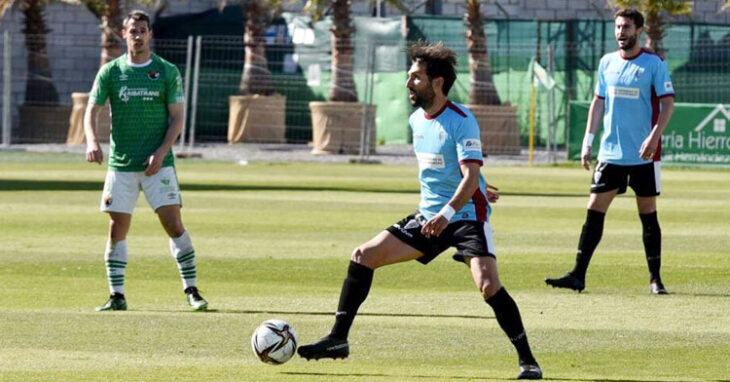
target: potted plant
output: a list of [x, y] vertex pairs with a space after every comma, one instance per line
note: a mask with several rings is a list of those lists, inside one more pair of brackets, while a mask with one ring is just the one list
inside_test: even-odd
[[54, 83], [47, 48], [46, 36], [49, 31], [46, 25], [43, 15], [44, 8], [48, 1], [40, 0], [0, 0], [0, 17], [3, 17], [7, 10], [14, 5], [24, 14], [24, 25], [25, 45], [27, 53], [27, 76], [24, 103], [19, 109], [20, 130], [18, 136], [19, 140], [33, 142], [62, 140], [65, 126], [58, 125], [57, 121], [67, 119], [70, 109], [59, 105], [59, 96]]
[[313, 148], [312, 153], [317, 154], [327, 153], [356, 154], [360, 151], [361, 131], [363, 124], [370, 127], [370, 145], [366, 150], [370, 152], [374, 151], [375, 137], [375, 105], [367, 105], [358, 102], [358, 97], [353, 74], [353, 48], [352, 37], [354, 30], [350, 13], [351, 0], [310, 0], [306, 8], [313, 16], [314, 21], [320, 18], [326, 9], [328, 3], [332, 13], [332, 25], [330, 29], [332, 58], [331, 69], [330, 90], [327, 102], [309, 102], [312, 118]]
[[512, 154], [519, 154], [520, 150], [519, 133], [517, 122], [517, 107], [509, 104], [502, 104], [494, 84], [487, 51], [486, 35], [484, 31], [484, 18], [481, 12], [479, 0], [467, 0], [464, 21], [466, 28], [466, 42], [469, 59], [469, 65], [471, 84], [469, 96], [471, 101], [468, 107], [479, 123], [483, 150], [487, 153]]
[[[266, 55], [266, 44], [265, 31], [273, 17], [273, 10], [278, 6], [268, 0], [242, 0], [241, 3], [245, 16], [244, 38], [245, 60], [237, 95], [229, 96], [229, 110], [228, 137], [228, 143], [245, 142], [285, 143], [286, 96], [275, 93], [275, 86], [273, 78], [268, 66]], [[227, 4], [227, 0], [220, 0], [221, 9]]]

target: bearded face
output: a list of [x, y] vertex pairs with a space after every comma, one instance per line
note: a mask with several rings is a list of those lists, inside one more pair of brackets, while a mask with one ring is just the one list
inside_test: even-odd
[[409, 100], [412, 106], [427, 109], [432, 105], [435, 95], [432, 82], [428, 77], [425, 71], [425, 64], [414, 62], [408, 72], [408, 79], [406, 85], [409, 91]]
[[642, 30], [642, 28], [636, 28], [633, 20], [622, 16], [616, 18], [615, 23], [615, 36], [619, 49], [626, 51], [633, 50], [637, 43]]

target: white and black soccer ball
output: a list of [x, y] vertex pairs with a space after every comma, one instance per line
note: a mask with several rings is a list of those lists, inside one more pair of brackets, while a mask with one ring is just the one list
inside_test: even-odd
[[251, 339], [252, 349], [261, 361], [276, 365], [285, 363], [293, 356], [297, 348], [297, 335], [292, 326], [283, 320], [275, 319], [270, 319], [259, 325], [254, 332]]

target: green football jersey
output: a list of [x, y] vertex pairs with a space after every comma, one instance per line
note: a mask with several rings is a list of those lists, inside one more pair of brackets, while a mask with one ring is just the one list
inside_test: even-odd
[[[160, 147], [169, 126], [168, 105], [184, 102], [181, 77], [177, 66], [152, 53], [150, 60], [143, 64], [133, 64], [128, 61], [128, 55], [124, 55], [104, 65], [97, 74], [90, 96], [90, 101], [98, 105], [104, 105], [108, 98], [111, 108], [111, 129], [109, 163], [109, 168], [118, 171], [145, 171], [144, 163], [154, 151]], [[174, 158], [171, 149], [165, 157], [162, 166], [174, 166]]]

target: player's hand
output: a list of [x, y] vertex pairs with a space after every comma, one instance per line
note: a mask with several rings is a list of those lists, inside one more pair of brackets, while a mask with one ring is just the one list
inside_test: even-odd
[[[497, 191], [499, 190], [497, 187], [489, 184], [487, 184], [486, 191], [488, 203], [496, 203], [500, 196]], [[490, 191], [493, 190], [495, 191]]]
[[86, 160], [91, 163], [95, 162], [99, 164], [102, 164], [104, 156], [103, 151], [98, 143], [99, 142], [94, 141], [87, 144], [86, 153]]
[[439, 236], [442, 231], [448, 226], [449, 222], [443, 215], [437, 214], [423, 225], [421, 229], [421, 233], [428, 238], [432, 236]]
[[641, 158], [645, 160], [651, 159], [654, 155], [658, 147], [659, 143], [660, 136], [656, 135], [652, 133], [644, 140], [640, 148], [639, 153]]
[[165, 155], [161, 153], [157, 150], [152, 154], [144, 164], [146, 166], [145, 175], [147, 176], [151, 176], [157, 173], [160, 169]]
[[592, 146], [590, 146], [584, 145], [581, 152], [581, 163], [582, 165], [586, 170], [590, 170], [590, 161], [592, 158]]

